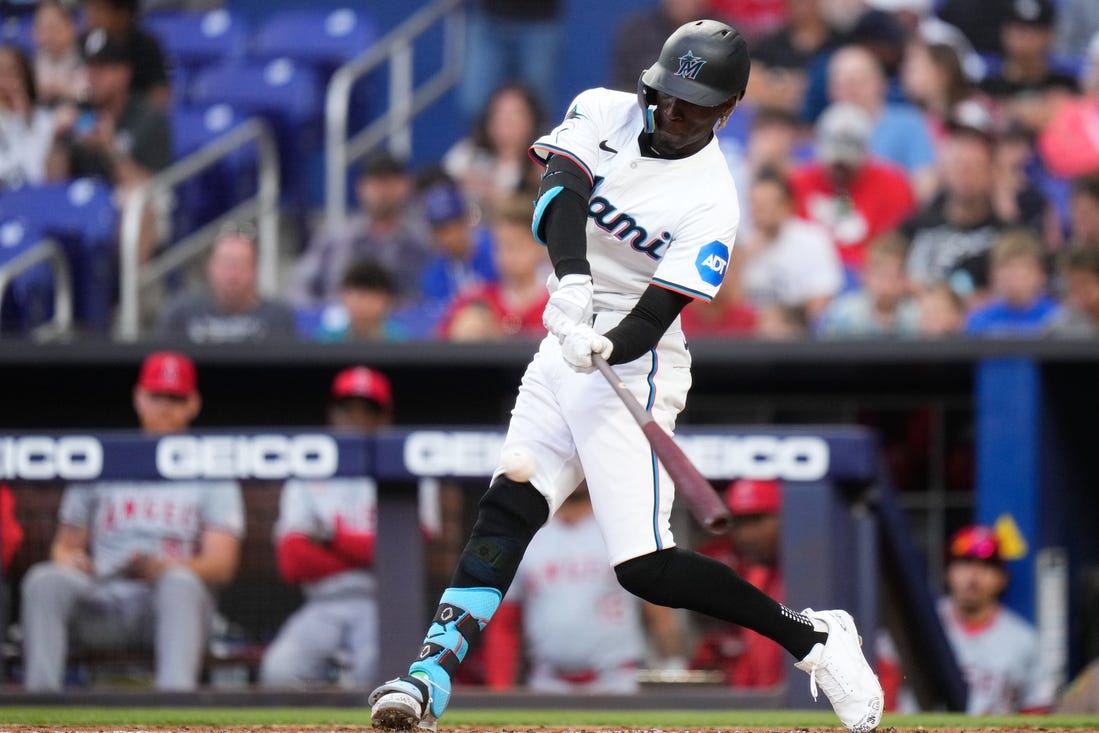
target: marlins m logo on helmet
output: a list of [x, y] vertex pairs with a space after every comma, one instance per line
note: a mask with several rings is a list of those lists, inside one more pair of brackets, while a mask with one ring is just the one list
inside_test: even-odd
[[693, 54], [690, 49], [683, 55], [678, 57], [679, 65], [678, 69], [673, 75], [691, 80], [695, 80], [706, 60]]

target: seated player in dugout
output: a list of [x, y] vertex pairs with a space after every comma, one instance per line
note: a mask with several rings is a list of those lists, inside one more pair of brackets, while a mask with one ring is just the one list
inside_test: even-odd
[[[241, 488], [236, 480], [116, 480], [69, 484], [65, 488], [58, 511], [58, 524], [48, 560], [35, 564], [23, 579], [21, 617], [23, 629], [24, 685], [29, 692], [62, 692], [66, 678], [66, 662], [70, 648], [102, 653], [152, 649], [155, 665], [154, 685], [161, 691], [192, 691], [198, 688], [216, 606], [216, 590], [229, 584], [237, 573], [245, 521]], [[163, 351], [150, 354], [143, 362], [131, 397], [143, 433], [149, 437], [187, 432], [202, 406], [194, 362], [182, 353]]]
[[[378, 653], [378, 591], [374, 565], [377, 524], [377, 484], [369, 476], [320, 479], [290, 479], [283, 485], [278, 518], [273, 530], [277, 566], [284, 581], [301, 589], [305, 603], [288, 618], [266, 650], [260, 668], [260, 683], [272, 687], [299, 687], [334, 681], [350, 685], [363, 685], [375, 679]], [[332, 380], [327, 403], [327, 419], [330, 430], [365, 435], [376, 435], [392, 426], [394, 411], [393, 391], [387, 376], [362, 364], [342, 369]], [[436, 533], [438, 501], [434, 481], [422, 480], [418, 492], [421, 523], [427, 541]]]
[[855, 733], [868, 733], [880, 724], [883, 691], [862, 653], [853, 617], [843, 610], [791, 610], [766, 595], [726, 565], [676, 546], [670, 525], [675, 486], [621, 400], [597, 371], [597, 358], [604, 358], [627, 389], [637, 395], [662, 430], [672, 431], [690, 386], [690, 355], [677, 316], [693, 300], [711, 301], [724, 279], [739, 218], [735, 186], [714, 134], [745, 95], [750, 63], [746, 42], [737, 30], [719, 21], [701, 20], [684, 24], [669, 36], [653, 66], [641, 72], [637, 96], [601, 88], [582, 91], [559, 126], [533, 143], [530, 153], [546, 166], [531, 226], [555, 266], [543, 322], [549, 332], [524, 373], [497, 469], [480, 503], [477, 521], [416, 658], [403, 675], [380, 686], [370, 696], [372, 725], [391, 730], [434, 729], [451, 696], [451, 678], [497, 610], [536, 531], [585, 479], [615, 577], [626, 590], [654, 604], [692, 610], [749, 628], [780, 643], [808, 675], [812, 694], [823, 690], [844, 726]]

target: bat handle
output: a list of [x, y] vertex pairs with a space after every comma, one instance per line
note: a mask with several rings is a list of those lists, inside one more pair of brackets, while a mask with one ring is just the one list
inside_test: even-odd
[[622, 382], [604, 357], [599, 354], [593, 353], [591, 356], [593, 363], [603, 376], [613, 385], [617, 384], [622, 386]]
[[593, 363], [619, 397], [638, 424], [643, 427], [648, 423], [653, 422], [653, 418], [628, 389], [612, 368], [601, 355], [593, 353], [592, 358]]

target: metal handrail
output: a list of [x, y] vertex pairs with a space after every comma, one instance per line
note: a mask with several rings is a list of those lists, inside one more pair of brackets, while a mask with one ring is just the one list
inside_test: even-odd
[[50, 262], [55, 273], [54, 294], [54, 312], [51, 321], [40, 325], [32, 331], [32, 336], [37, 340], [45, 341], [68, 335], [71, 331], [73, 319], [73, 290], [71, 274], [68, 262], [59, 244], [54, 239], [46, 238], [0, 267], [0, 302], [9, 284], [19, 275], [42, 262]]
[[[325, 107], [326, 123], [326, 162], [325, 211], [327, 223], [334, 224], [344, 220], [347, 214], [347, 169], [388, 138], [392, 152], [407, 157], [411, 149], [410, 122], [414, 117], [456, 85], [464, 62], [465, 32], [465, 13], [463, 0], [439, 0], [416, 13], [361, 55], [338, 69], [327, 86]], [[389, 73], [389, 107], [385, 114], [348, 139], [348, 117], [352, 87], [361, 78], [386, 62], [390, 62]], [[414, 90], [413, 59], [413, 42], [440, 19], [445, 19], [443, 67]]]
[[[258, 118], [251, 118], [191, 154], [173, 164], [136, 189], [128, 199], [122, 214], [120, 242], [120, 305], [115, 337], [134, 342], [140, 335], [140, 292], [177, 268], [200, 256], [211, 243], [218, 229], [224, 222], [239, 218], [255, 216], [257, 221], [258, 289], [262, 295], [270, 297], [276, 295], [278, 283], [278, 235], [279, 159], [274, 137], [267, 123]], [[259, 159], [257, 193], [230, 211], [216, 218], [201, 229], [156, 255], [143, 265], [140, 261], [140, 238], [143, 213], [152, 199], [218, 163], [237, 150], [253, 143], [257, 145]]]

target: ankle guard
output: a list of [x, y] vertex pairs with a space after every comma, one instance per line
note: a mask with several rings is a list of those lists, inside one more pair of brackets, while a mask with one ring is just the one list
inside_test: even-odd
[[409, 674], [424, 680], [431, 688], [431, 714], [438, 718], [448, 705], [451, 689], [450, 679], [468, 652], [471, 645], [477, 643], [483, 630], [499, 606], [503, 595], [495, 588], [448, 588], [442, 595], [438, 609], [415, 662], [409, 668]]

